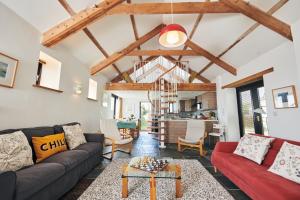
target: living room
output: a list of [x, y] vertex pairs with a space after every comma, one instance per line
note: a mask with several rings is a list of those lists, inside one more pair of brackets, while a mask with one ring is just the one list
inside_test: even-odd
[[0, 156], [0, 199], [8, 200], [37, 199], [49, 200], [58, 199], [212, 199], [300, 199], [300, 142], [299, 125], [300, 111], [298, 106], [300, 78], [300, 2], [296, 0], [222, 0], [218, 1], [158, 0], [139, 1], [135, 0], [83, 0], [79, 1], [69, 0], [35, 1], [0, 0], [0, 7]]

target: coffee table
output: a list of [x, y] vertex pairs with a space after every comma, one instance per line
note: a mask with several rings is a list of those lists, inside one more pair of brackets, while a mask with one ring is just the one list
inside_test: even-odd
[[175, 181], [176, 193], [176, 198], [180, 198], [182, 197], [181, 186], [181, 169], [180, 165], [176, 164], [173, 163], [172, 160], [167, 159], [170, 163], [165, 167], [163, 171], [159, 171], [157, 174], [147, 172], [134, 168], [131, 167], [127, 164], [123, 166], [122, 177], [122, 198], [127, 198], [128, 196], [128, 179], [131, 178], [138, 178], [149, 179], [150, 185], [150, 200], [156, 200], [156, 180], [159, 179], [174, 179]]

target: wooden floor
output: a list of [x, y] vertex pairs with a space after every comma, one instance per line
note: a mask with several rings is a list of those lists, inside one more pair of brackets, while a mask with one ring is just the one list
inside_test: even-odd
[[[208, 151], [208, 155], [203, 158], [199, 157], [199, 152], [187, 150], [182, 153], [178, 152], [176, 144], [168, 145], [166, 149], [158, 149], [158, 142], [152, 139], [150, 134], [145, 133], [141, 133], [140, 137], [136, 140], [134, 142], [132, 153], [131, 155], [126, 154], [117, 152], [115, 155], [115, 159], [120, 158], [129, 158], [133, 157], [146, 155], [158, 157], [171, 157], [175, 159], [196, 159], [214, 176], [217, 181], [223, 185], [225, 189], [229, 191], [229, 192], [235, 199], [240, 200], [246, 200], [251, 199], [245, 194], [236, 186], [228, 179], [220, 173], [214, 173], [213, 166], [211, 165], [210, 158], [211, 151]], [[107, 167], [110, 162], [108, 160], [104, 160], [102, 164], [98, 166], [94, 169], [86, 176], [68, 193], [60, 200], [74, 200], [78, 198], [94, 180], [96, 178], [100, 175], [103, 170]]]

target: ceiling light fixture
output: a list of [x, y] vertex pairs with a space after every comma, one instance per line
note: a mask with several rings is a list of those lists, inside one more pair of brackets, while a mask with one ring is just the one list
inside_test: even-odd
[[188, 37], [187, 36], [186, 30], [180, 25], [178, 24], [174, 24], [173, 15], [173, 0], [171, 0], [171, 15], [172, 23], [163, 28], [160, 33], [159, 42], [162, 46], [169, 48], [173, 48], [178, 47], [184, 44], [186, 41]]

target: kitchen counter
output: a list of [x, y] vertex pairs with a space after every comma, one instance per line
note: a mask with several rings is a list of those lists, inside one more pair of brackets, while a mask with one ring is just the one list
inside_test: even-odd
[[[167, 119], [165, 124], [166, 128], [166, 143], [177, 143], [178, 137], [180, 137], [184, 138], [186, 134], [187, 125], [187, 121], [190, 119], [178, 119], [174, 120], [170, 119], [170, 120]], [[216, 120], [201, 120], [204, 121], [205, 123], [205, 129], [207, 133], [207, 134], [213, 131], [213, 124], [218, 123], [218, 121]], [[200, 120], [202, 119], [198, 119]]]

